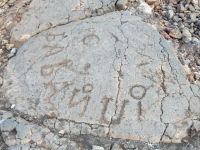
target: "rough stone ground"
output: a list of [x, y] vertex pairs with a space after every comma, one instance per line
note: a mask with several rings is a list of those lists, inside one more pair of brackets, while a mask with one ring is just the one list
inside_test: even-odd
[[[1, 127], [2, 137], [1, 135], [2, 141], [2, 147], [6, 147], [5, 142], [8, 145], [14, 145], [17, 143], [22, 143], [24, 149], [31, 149], [27, 147], [29, 146], [38, 148], [35, 143], [40, 146], [41, 139], [45, 138], [44, 139], [43, 144], [43, 149], [49, 149], [51, 148], [56, 149], [60, 145], [67, 146], [68, 149], [78, 149], [77, 147], [84, 149], [92, 149], [92, 146], [92, 145], [97, 145], [104, 147], [106, 149], [120, 149], [119, 145], [124, 149], [159, 149], [163, 148], [174, 149], [198, 149], [199, 143], [199, 139], [198, 132], [194, 138], [196, 132], [191, 129], [188, 132], [188, 137], [183, 141], [188, 144], [164, 144], [160, 143], [157, 145], [151, 145], [151, 141], [142, 143], [143, 142], [137, 142], [129, 140], [123, 140], [112, 138], [111, 139], [107, 138], [102, 138], [94, 137], [97, 132], [89, 133], [94, 136], [84, 135], [75, 135], [81, 131], [70, 131], [71, 134], [62, 133], [64, 132], [59, 129], [60, 125], [57, 125], [58, 129], [56, 129], [56, 125], [55, 120], [51, 118], [47, 119], [43, 118], [37, 119], [31, 116], [26, 113], [24, 114], [20, 112], [14, 110], [10, 108], [12, 104], [6, 102], [2, 96], [2, 110], [6, 110], [6, 112], [2, 111], [2, 119], [10, 118], [2, 123], [2, 129]], [[38, 33], [49, 28], [49, 26], [43, 28], [35, 33], [32, 33], [33, 35]], [[98, 127], [92, 127], [92, 129], [102, 132], [100, 128], [99, 130]], [[16, 146], [14, 147], [10, 147], [10, 149], [20, 149], [20, 146]], [[9, 32], [6, 32], [7, 38], [9, 41]], [[73, 126], [77, 126], [76, 123], [70, 122]], [[24, 143], [29, 143], [26, 148]], [[3, 58], [4, 62], [6, 62], [6, 58]], [[9, 110], [14, 113], [7, 112]], [[54, 117], [55, 114], [50, 114]], [[52, 124], [55, 124], [55, 126], [52, 127]], [[48, 118], [50, 116], [43, 116]], [[67, 24], [62, 22], [61, 24]], [[80, 125], [83, 127], [86, 125]], [[192, 136], [192, 139], [188, 138]], [[93, 146], [94, 150], [96, 146]], [[18, 45], [15, 43], [16, 47]], [[24, 120], [20, 118], [26, 119]], [[24, 121], [27, 120], [28, 122]], [[6, 53], [3, 54], [6, 55]], [[113, 143], [119, 143], [118, 144]], [[24, 139], [22, 140], [19, 139]], [[2, 95], [3, 96], [3, 92]]]

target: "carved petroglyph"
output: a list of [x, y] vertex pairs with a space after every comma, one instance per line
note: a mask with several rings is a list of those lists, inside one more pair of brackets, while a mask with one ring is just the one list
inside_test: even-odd
[[88, 93], [92, 91], [93, 89], [93, 85], [92, 84], [88, 84], [83, 86], [83, 91], [82, 89], [83, 93]]
[[141, 121], [142, 110], [141, 101], [139, 101], [137, 105], [138, 105], [138, 120]]
[[[103, 121], [105, 123], [109, 124], [110, 121], [107, 120], [105, 116], [106, 112], [107, 111], [109, 102], [113, 100], [113, 99], [106, 96], [104, 96], [103, 101], [104, 99], [103, 109], [102, 107], [101, 116], [101, 121]], [[128, 103], [129, 102], [128, 100], [124, 100], [121, 106], [120, 111], [118, 115], [119, 116], [114, 116], [112, 119], [112, 124], [120, 124], [123, 116], [125, 107]]]
[[146, 88], [144, 86], [140, 85], [135, 85], [131, 87], [129, 91], [129, 93], [133, 99], [140, 100], [145, 96], [146, 92]]
[[90, 46], [88, 45], [98, 44], [99, 40], [99, 37], [97, 35], [93, 34], [88, 34], [90, 35], [85, 36], [83, 40], [83, 42], [84, 44]]
[[[71, 62], [72, 64], [72, 60], [66, 60], [62, 61], [62, 62], [50, 65], [45, 65], [41, 67], [41, 76], [48, 76], [52, 74], [52, 73], [57, 71], [58, 70], [59, 70], [60, 67], [68, 66]], [[57, 69], [55, 69], [56, 67]]]
[[44, 86], [47, 92], [47, 88], [50, 88], [51, 94], [44, 99], [48, 102], [50, 102], [51, 98], [57, 94], [61, 91], [63, 90], [70, 85], [68, 82], [54, 82], [50, 81], [49, 83], [43, 83]]
[[118, 117], [114, 116], [112, 119], [112, 124], [120, 124], [123, 116], [125, 107], [128, 103], [129, 101], [128, 100], [124, 100], [122, 106], [121, 104], [120, 113], [119, 112]]
[[67, 60], [64, 60], [58, 63], [47, 65], [43, 65], [41, 68], [40, 72], [41, 76], [46, 77], [44, 76], [49, 76], [53, 73], [57, 72], [60, 68], [65, 67], [65, 69], [66, 69], [75, 73], [75, 74], [82, 75], [89, 75], [88, 69], [90, 68], [90, 64], [86, 63], [83, 68], [84, 71], [80, 71], [76, 69], [74, 69], [73, 65], [73, 61], [69, 59], [65, 59]]
[[82, 93], [86, 93], [88, 95], [83, 96], [83, 98], [79, 99], [81, 100], [75, 101], [76, 94], [77, 96], [80, 91], [81, 93], [81, 90], [76, 88], [74, 88], [73, 92], [72, 90], [72, 95], [70, 99], [68, 104], [69, 108], [71, 108], [75, 107], [81, 103], [85, 102], [85, 104], [84, 104], [82, 112], [80, 113], [79, 114], [80, 117], [83, 117], [86, 110], [89, 102], [91, 98], [89, 94], [90, 94], [90, 93], [93, 89], [93, 85], [91, 84], [88, 84], [84, 85], [82, 89]]
[[42, 59], [43, 60], [46, 58], [58, 53], [62, 51], [63, 51], [64, 47], [56, 45], [50, 46], [47, 45], [42, 48], [48, 48], [49, 50], [49, 52], [48, 50]]
[[62, 34], [55, 34], [47, 33], [45, 36], [45, 37], [48, 42], [52, 42], [55, 38], [56, 37], [61, 37], [62, 39], [67, 37], [67, 34], [66, 36], [64, 31]]
[[104, 123], [109, 124], [109, 122], [105, 117], [105, 113], [106, 113], [109, 101], [112, 101], [113, 99], [106, 96], [103, 97], [104, 102], [102, 111], [101, 112], [101, 119]]
[[142, 61], [136, 66], [140, 67], [145, 66], [153, 62], [154, 59], [151, 57], [145, 54], [143, 54], [140, 52], [136, 51], [138, 55], [139, 54], [144, 60], [140, 60]]
[[141, 32], [139, 33], [138, 34], [136, 38], [137, 38], [137, 39], [140, 43], [138, 46], [140, 50], [144, 51], [145, 50], [149, 50], [147, 51], [152, 50], [153, 50], [154, 42], [154, 41], [151, 37], [153, 36], [143, 32]]

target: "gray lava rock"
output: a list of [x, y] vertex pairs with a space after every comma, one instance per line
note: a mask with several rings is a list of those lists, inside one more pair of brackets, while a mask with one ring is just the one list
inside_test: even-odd
[[0, 87], [3, 83], [3, 79], [4, 78], [0, 77]]
[[116, 4], [117, 11], [118, 10], [124, 10], [126, 8], [127, 0], [118, 0]]
[[124, 150], [118, 145], [120, 144], [114, 143], [114, 145], [113, 145], [111, 150]]
[[3, 122], [0, 127], [1, 127], [1, 131], [2, 131], [5, 132], [3, 131], [9, 132], [13, 130], [17, 125], [17, 122], [13, 120], [9, 119], [7, 119], [4, 121]]
[[187, 43], [191, 41], [192, 39], [191, 33], [190, 32], [188, 28], [183, 28], [182, 30], [182, 34], [184, 42]]
[[174, 14], [173, 10], [169, 9], [171, 10], [168, 10], [166, 13], [167, 18], [168, 16], [168, 19], [171, 19], [172, 18]]
[[184, 12], [185, 8], [184, 8], [183, 4], [178, 4], [177, 7], [177, 12], [182, 13], [180, 12]]
[[182, 38], [182, 34], [181, 34], [180, 30], [175, 28], [176, 29], [172, 29], [169, 34], [170, 36], [177, 39], [181, 39]]

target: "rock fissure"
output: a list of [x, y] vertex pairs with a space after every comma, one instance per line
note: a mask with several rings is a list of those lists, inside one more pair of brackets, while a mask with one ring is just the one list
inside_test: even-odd
[[[161, 63], [160, 67], [161, 65], [160, 71], [161, 69], [162, 76], [161, 74], [162, 78], [161, 87], [163, 91], [165, 94], [166, 95], [162, 98], [161, 103], [161, 111], [160, 120], [162, 123], [162, 117], [164, 112], [163, 109], [163, 101], [164, 99], [168, 94], [166, 90], [165, 82], [166, 78], [166, 76], [165, 71], [163, 67], [164, 67], [163, 63], [165, 63], [165, 59], [163, 62], [161, 59]], [[161, 37], [159, 43], [160, 44], [162, 47], [161, 54], [162, 52], [164, 59], [165, 57], [162, 51], [163, 51], [164, 48], [163, 45], [161, 45]], [[161, 138], [162, 140], [162, 137]]]
[[165, 129], [162, 135], [161, 136], [160, 141], [162, 141], [162, 140], [165, 135], [167, 129], [169, 125], [170, 124], [166, 124], [165, 122]]

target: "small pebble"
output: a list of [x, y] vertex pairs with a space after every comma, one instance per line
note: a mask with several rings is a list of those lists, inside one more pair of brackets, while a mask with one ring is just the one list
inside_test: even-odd
[[6, 49], [8, 50], [12, 50], [10, 49], [14, 48], [14, 44], [6, 44]]
[[196, 75], [194, 75], [196, 80], [200, 80], [200, 73], [196, 72], [194, 74]]
[[12, 54], [16, 54], [17, 50], [16, 48], [11, 48], [13, 49], [9, 52]]
[[65, 130], [60, 130], [59, 133], [63, 135], [64, 133], [65, 135]]
[[197, 59], [196, 62], [199, 67], [200, 65], [200, 59]]
[[182, 37], [182, 35], [179, 29], [172, 29], [169, 34], [170, 36], [177, 39], [181, 39]]
[[6, 110], [7, 109], [11, 107], [11, 104], [10, 103], [6, 103], [5, 106]]
[[10, 108], [13, 109], [15, 106], [15, 104], [12, 104]]
[[183, 4], [178, 4], [177, 7], [177, 12], [181, 12], [179, 13], [184, 12], [185, 8], [184, 8]]
[[17, 21], [9, 21], [6, 25], [6, 29], [7, 31], [11, 31], [12, 28], [17, 25]]
[[192, 39], [191, 33], [190, 32], [188, 28], [183, 28], [182, 33], [183, 39], [185, 43], [187, 43], [191, 41]]
[[166, 13], [167, 18], [168, 16], [168, 19], [171, 19], [172, 18], [174, 14], [173, 10], [169, 9], [171, 10], [168, 10]]
[[4, 54], [3, 53], [3, 50], [1, 48], [0, 50], [0, 55]]
[[194, 75], [190, 74], [188, 77], [189, 82], [192, 83], [196, 80], [194, 80]]
[[7, 43], [8, 45], [8, 40], [2, 40], [2, 44], [4, 47]]
[[6, 58], [4, 59], [3, 60], [4, 63], [8, 61], [8, 58]]
[[3, 79], [4, 78], [0, 77], [0, 86], [3, 85]]

